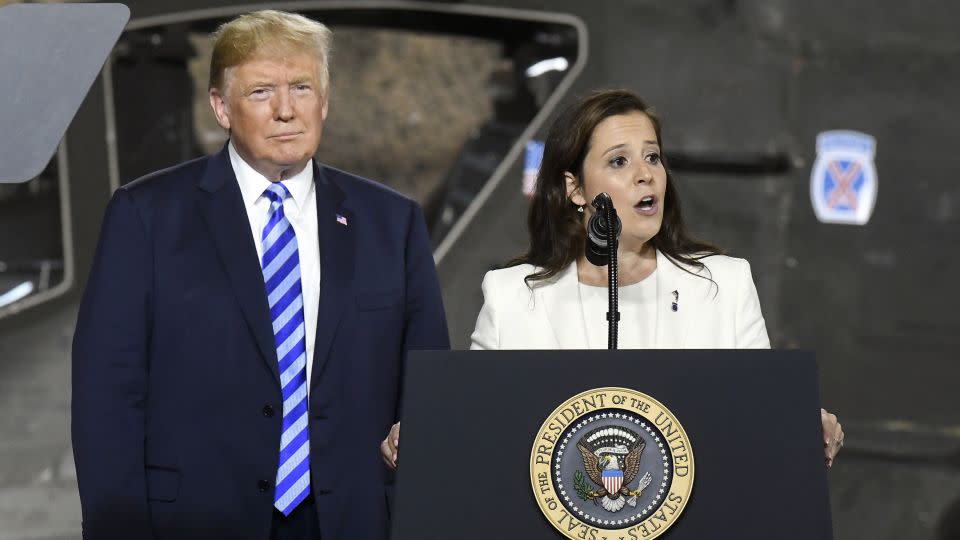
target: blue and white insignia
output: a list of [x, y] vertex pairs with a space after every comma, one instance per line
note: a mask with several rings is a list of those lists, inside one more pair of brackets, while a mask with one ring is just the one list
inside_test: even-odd
[[816, 138], [817, 156], [811, 175], [811, 198], [816, 216], [820, 222], [829, 223], [864, 225], [870, 220], [877, 196], [877, 175], [873, 160], [875, 155], [876, 141], [874, 137], [860, 132], [845, 130], [822, 132]]

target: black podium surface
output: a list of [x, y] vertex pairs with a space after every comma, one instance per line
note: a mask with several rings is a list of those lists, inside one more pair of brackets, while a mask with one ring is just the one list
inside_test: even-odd
[[[419, 351], [410, 353], [405, 380], [399, 466], [393, 509], [393, 540], [518, 538], [543, 540], [563, 538], [539, 509], [531, 483], [531, 454], [538, 431], [557, 406], [583, 391], [603, 387], [624, 387], [646, 394], [666, 406], [687, 433], [696, 464], [691, 497], [676, 522], [660, 537], [668, 540], [715, 538], [764, 539], [831, 539], [832, 533], [827, 482], [823, 454], [816, 368], [812, 353], [800, 351], [741, 350], [633, 351]], [[584, 532], [584, 538], [620, 538], [601, 530]]]

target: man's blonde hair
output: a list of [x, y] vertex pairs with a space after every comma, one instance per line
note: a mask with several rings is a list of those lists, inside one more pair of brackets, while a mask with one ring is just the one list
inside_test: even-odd
[[332, 33], [325, 25], [298, 14], [274, 10], [262, 10], [242, 15], [220, 26], [213, 34], [213, 48], [210, 67], [209, 87], [224, 90], [226, 70], [262, 55], [279, 55], [303, 52], [312, 52], [316, 54], [319, 64], [320, 90], [323, 96], [327, 96], [329, 77], [328, 63]]

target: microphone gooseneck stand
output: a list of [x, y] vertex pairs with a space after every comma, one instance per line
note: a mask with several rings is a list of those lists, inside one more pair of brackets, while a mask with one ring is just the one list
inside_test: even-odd
[[606, 317], [608, 324], [608, 349], [617, 350], [618, 332], [618, 325], [620, 318], [620, 314], [618, 310], [618, 263], [617, 254], [618, 240], [622, 227], [611, 199], [607, 193], [599, 193], [591, 203], [596, 211], [587, 222], [587, 229], [586, 258], [591, 263], [597, 266], [608, 266], [608, 310]]
[[620, 318], [620, 314], [618, 310], [618, 264], [617, 251], [618, 245], [617, 228], [614, 224], [614, 209], [612, 203], [605, 204], [604, 218], [606, 222], [606, 227], [608, 258], [608, 311], [606, 315], [608, 323], [608, 350], [614, 350], [618, 349], [618, 325]]

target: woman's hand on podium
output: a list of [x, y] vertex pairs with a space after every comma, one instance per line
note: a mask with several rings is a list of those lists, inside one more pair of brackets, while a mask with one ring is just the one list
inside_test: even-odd
[[399, 442], [400, 422], [393, 425], [386, 437], [381, 443], [380, 447], [381, 455], [386, 465], [394, 471], [397, 466]]
[[837, 416], [821, 408], [821, 417], [823, 432], [824, 449], [826, 466], [831, 467], [834, 460], [844, 443], [844, 434], [841, 425], [838, 421]]

